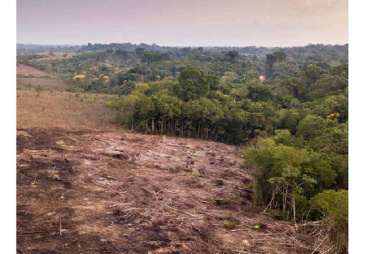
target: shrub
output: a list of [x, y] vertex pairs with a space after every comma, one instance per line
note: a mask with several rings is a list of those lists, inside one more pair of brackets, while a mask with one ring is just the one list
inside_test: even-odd
[[225, 220], [223, 224], [226, 229], [232, 230], [236, 228], [236, 224], [233, 222]]
[[337, 253], [347, 253], [348, 245], [348, 190], [342, 190], [336, 191], [332, 190], [328, 190], [318, 194], [313, 198], [311, 199], [311, 203], [321, 210], [319, 211], [325, 216], [324, 221], [324, 225], [326, 230], [329, 235], [331, 240], [335, 245], [337, 249]]

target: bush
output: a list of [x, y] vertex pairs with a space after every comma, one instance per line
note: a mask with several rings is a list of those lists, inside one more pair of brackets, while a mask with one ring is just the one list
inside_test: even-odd
[[342, 190], [336, 191], [332, 190], [328, 190], [318, 194], [313, 198], [311, 199], [311, 203], [320, 209], [321, 213], [325, 216], [324, 221], [325, 228], [329, 235], [331, 240], [335, 245], [337, 249], [337, 253], [343, 254], [348, 252], [348, 190]]
[[228, 221], [224, 221], [224, 223], [223, 223], [225, 228], [231, 230], [235, 229], [236, 228], [236, 224], [234, 222]]

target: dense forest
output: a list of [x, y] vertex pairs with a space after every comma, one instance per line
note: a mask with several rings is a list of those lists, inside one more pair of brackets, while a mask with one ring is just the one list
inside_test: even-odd
[[57, 73], [69, 83], [69, 90], [73, 92], [107, 93], [119, 95], [119, 99], [107, 102], [107, 106], [117, 108], [117, 123], [135, 132], [204, 139], [246, 146], [244, 168], [253, 175], [255, 180], [249, 187], [254, 190], [254, 203], [275, 217], [296, 222], [324, 219], [326, 226], [339, 251], [344, 253], [347, 249], [348, 155], [348, 45], [309, 45], [305, 47], [280, 48], [246, 47], [181, 48], [142, 44], [90, 44], [74, 48], [77, 55], [47, 62], [29, 60], [40, 57], [31, 53], [18, 55], [18, 62], [49, 72]]

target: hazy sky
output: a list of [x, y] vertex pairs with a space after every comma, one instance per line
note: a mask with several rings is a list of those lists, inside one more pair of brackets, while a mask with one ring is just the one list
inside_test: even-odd
[[342, 44], [348, 43], [348, 0], [176, 0], [17, 0], [17, 43], [58, 44], [75, 44], [124, 42], [156, 44], [164, 46], [302, 46], [309, 43]]

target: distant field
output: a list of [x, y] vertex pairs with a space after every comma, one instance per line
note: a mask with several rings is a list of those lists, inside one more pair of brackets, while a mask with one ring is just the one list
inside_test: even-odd
[[35, 61], [48, 61], [58, 59], [72, 58], [74, 56], [78, 54], [76, 53], [69, 53], [57, 52], [53, 52], [53, 55], [49, 55], [49, 52], [47, 51], [43, 52], [37, 53], [35, 54], [37, 55], [43, 56], [43, 58], [32, 60]]
[[17, 67], [17, 75], [24, 75], [41, 76], [46, 76], [50, 75], [49, 73], [39, 70], [23, 64], [18, 64]]
[[66, 87], [66, 85], [63, 81], [54, 79], [44, 78], [17, 78], [17, 89], [30, 89], [41, 88], [44, 90], [53, 90], [64, 91]]
[[51, 91], [37, 92], [34, 90], [17, 90], [17, 128], [22, 128], [43, 127], [41, 128], [56, 127], [70, 129], [116, 129], [117, 127], [114, 122], [116, 113], [113, 109], [105, 107], [104, 103], [109, 96], [105, 95], [79, 94], [57, 91]]
[[58, 76], [51, 76], [51, 74], [34, 68], [23, 64], [17, 64], [17, 81], [16, 83], [17, 89], [26, 89], [24, 90], [30, 89], [41, 88], [44, 90], [53, 90], [64, 91], [66, 88], [66, 84], [61, 80], [56, 79]]
[[66, 84], [61, 80], [44, 77], [50, 74], [22, 64], [17, 65], [17, 73], [26, 76], [30, 75], [33, 77], [28, 77], [17, 78], [17, 128], [24, 128], [43, 127], [41, 128], [56, 127], [70, 129], [118, 129], [114, 122], [116, 114], [114, 110], [104, 106], [105, 101], [112, 96], [108, 95], [88, 94], [79, 94], [64, 92]]

